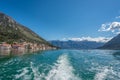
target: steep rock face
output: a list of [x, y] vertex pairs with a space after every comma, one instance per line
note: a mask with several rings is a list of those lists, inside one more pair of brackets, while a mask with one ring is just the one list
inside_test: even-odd
[[15, 42], [26, 42], [24, 41], [28, 42], [41, 43], [42, 43], [50, 45], [49, 43], [42, 38], [40, 37], [35, 33], [31, 30], [24, 26], [18, 23], [10, 17], [4, 14], [5, 13], [0, 13], [0, 42], [6, 42], [10, 43]]
[[120, 49], [120, 34], [115, 37], [111, 39], [111, 40], [101, 47], [99, 48], [102, 49]]

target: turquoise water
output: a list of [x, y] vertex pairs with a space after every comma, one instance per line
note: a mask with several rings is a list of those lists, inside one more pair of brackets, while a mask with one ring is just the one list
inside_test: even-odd
[[114, 51], [110, 50], [56, 50], [54, 51], [48, 51], [38, 52], [30, 54], [19, 55], [13, 56], [11, 55], [4, 58], [0, 58], [0, 80], [120, 80], [120, 51], [118, 50], [116, 51], [115, 49]]

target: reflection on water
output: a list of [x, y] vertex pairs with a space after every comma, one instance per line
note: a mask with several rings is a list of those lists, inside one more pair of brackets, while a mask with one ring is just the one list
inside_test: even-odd
[[11, 51], [9, 50], [0, 50], [0, 55], [7, 55], [5, 56], [10, 55]]
[[120, 60], [120, 51], [116, 52], [112, 54], [116, 60]]
[[0, 59], [3, 58], [4, 58], [16, 55], [24, 55], [22, 54], [37, 52], [32, 49], [25, 49], [23, 50], [13, 49], [11, 50], [0, 50]]
[[13, 50], [0, 50], [0, 56], [8, 56], [12, 54], [14, 55], [14, 54], [16, 55], [19, 54], [17, 55], [25, 53], [27, 51], [23, 50], [19, 50], [15, 49]]

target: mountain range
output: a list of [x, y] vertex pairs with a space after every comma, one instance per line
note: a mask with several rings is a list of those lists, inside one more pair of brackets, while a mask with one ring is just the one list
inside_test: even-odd
[[[120, 34], [119, 34], [115, 37], [111, 39], [111, 40], [106, 43], [102, 42], [90, 41], [85, 40], [81, 41], [74, 41], [70, 40], [66, 41], [53, 40], [48, 42], [48, 41], [45, 40], [37, 34], [25, 26], [24, 26], [20, 24], [10, 17], [5, 14], [0, 12], [0, 43], [2, 42], [6, 42], [10, 44], [12, 44], [14, 42], [25, 42], [38, 43], [42, 43], [50, 46], [54, 46], [53, 45], [61, 48], [64, 49], [93, 49], [97, 48], [100, 49], [120, 49]], [[54, 44], [52, 45], [50, 44]]]
[[66, 49], [95, 49], [95, 48], [103, 46], [105, 43], [101, 42], [91, 41], [83, 40], [85, 41], [75, 41], [71, 40], [65, 41], [55, 40], [51, 40], [53, 41], [48, 41], [55, 46], [58, 46], [59, 48]]
[[113, 38], [101, 47], [98, 48], [101, 49], [110, 49], [114, 50], [115, 49], [119, 49], [120, 51], [120, 34], [119, 34]]

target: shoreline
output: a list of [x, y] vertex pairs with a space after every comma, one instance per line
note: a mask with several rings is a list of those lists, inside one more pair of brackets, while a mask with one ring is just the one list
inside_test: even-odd
[[0, 43], [0, 55], [8, 55], [12, 53], [15, 54], [21, 54], [29, 52], [34, 52], [48, 50], [56, 50], [57, 48], [56, 47], [41, 43], [41, 44], [27, 42], [19, 43], [16, 42], [12, 44], [9, 44], [5, 42], [4, 41], [1, 45]]

